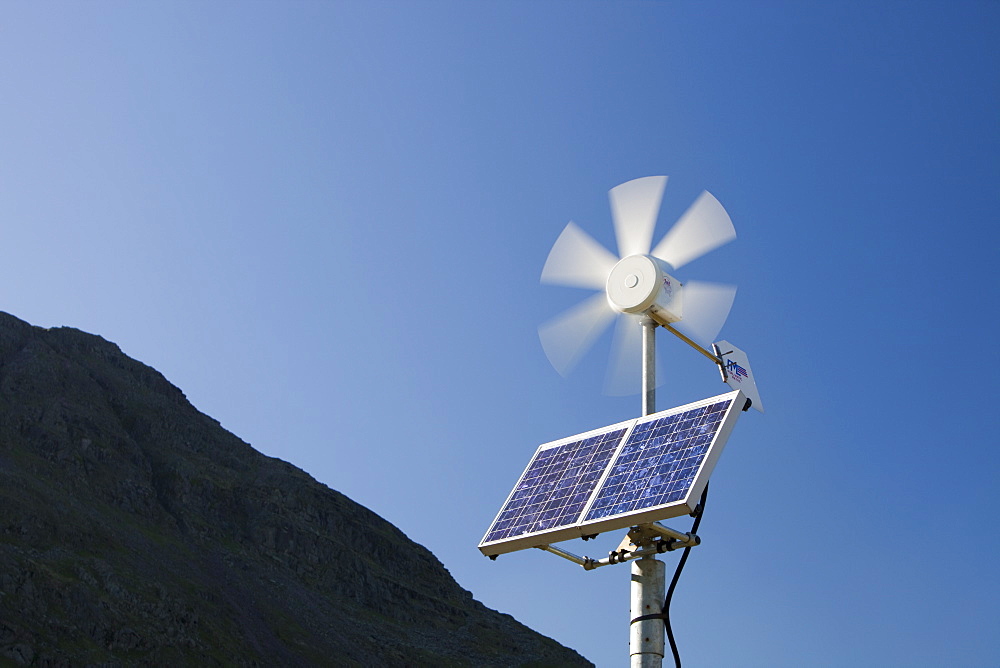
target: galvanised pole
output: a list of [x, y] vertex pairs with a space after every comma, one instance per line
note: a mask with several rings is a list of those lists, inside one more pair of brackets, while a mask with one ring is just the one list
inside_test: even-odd
[[[661, 668], [664, 655], [664, 622], [660, 617], [638, 621], [631, 621], [644, 616], [661, 614], [665, 591], [665, 565], [653, 555], [648, 555], [632, 562], [631, 569], [630, 601], [630, 668]], [[647, 316], [642, 318], [642, 416], [650, 415], [655, 412], [655, 338], [656, 322]]]

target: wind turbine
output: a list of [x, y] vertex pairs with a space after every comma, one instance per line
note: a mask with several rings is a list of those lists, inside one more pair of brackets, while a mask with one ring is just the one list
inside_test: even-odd
[[[629, 181], [609, 191], [618, 251], [617, 257], [572, 222], [568, 223], [551, 250], [541, 274], [541, 282], [592, 289], [598, 292], [538, 328], [543, 347], [554, 367], [565, 375], [608, 326], [618, 318], [617, 363], [641, 347], [643, 416], [540, 446], [479, 545], [481, 552], [493, 559], [506, 552], [527, 548], [540, 548], [589, 569], [631, 561], [630, 665], [634, 668], [660, 667], [664, 656], [664, 632], [669, 636], [676, 666], [681, 664], [669, 623], [669, 601], [690, 548], [701, 543], [697, 533], [707, 494], [708, 475], [738, 415], [752, 406], [763, 411], [746, 355], [726, 341], [711, 343], [728, 317], [736, 291], [735, 286], [690, 280], [683, 283], [674, 275], [683, 266], [737, 237], [729, 215], [715, 197], [705, 190], [653, 248], [653, 235], [667, 176], [652, 176]], [[656, 414], [655, 406], [655, 329], [661, 325], [718, 365], [723, 381], [736, 391]], [[579, 556], [550, 544], [573, 537], [595, 538], [599, 532], [632, 526], [626, 536], [605, 560]], [[683, 511], [696, 517], [690, 532], [680, 532], [661, 525], [658, 520], [677, 516], [676, 505], [683, 496]], [[669, 591], [665, 586], [664, 564], [655, 555], [677, 549], [684, 549]]]
[[567, 224], [550, 251], [540, 279], [543, 283], [593, 289], [599, 292], [540, 326], [539, 333], [544, 351], [555, 369], [565, 376], [606, 329], [618, 319], [608, 391], [623, 394], [621, 379], [630, 370], [627, 360], [643, 348], [643, 395], [651, 395], [655, 386], [653, 330], [659, 324], [721, 365], [718, 350], [714, 356], [706, 350], [725, 322], [737, 291], [734, 285], [689, 280], [682, 283], [675, 275], [679, 268], [736, 238], [732, 220], [717, 199], [705, 190], [655, 246], [651, 245], [667, 176], [650, 176], [623, 183], [609, 192], [618, 252], [617, 257], [571, 221]]

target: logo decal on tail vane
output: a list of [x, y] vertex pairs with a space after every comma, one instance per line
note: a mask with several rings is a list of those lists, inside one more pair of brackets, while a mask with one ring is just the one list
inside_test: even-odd
[[726, 361], [726, 371], [729, 376], [738, 382], [742, 382], [742, 380], [748, 378], [748, 374], [745, 368], [741, 366], [731, 359]]
[[751, 407], [763, 413], [764, 411], [748, 358], [744, 352], [727, 341], [719, 341], [712, 345], [720, 360], [725, 382], [732, 388], [742, 390], [751, 401]]

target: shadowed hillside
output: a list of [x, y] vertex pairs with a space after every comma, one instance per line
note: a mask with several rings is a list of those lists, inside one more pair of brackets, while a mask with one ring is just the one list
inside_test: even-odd
[[180, 391], [153, 369], [125, 356], [114, 343], [70, 328], [40, 329], [0, 312], [0, 664], [48, 666], [126, 665], [373, 666], [591, 665], [578, 654], [475, 601], [433, 555], [383, 519], [286, 462], [264, 456], [194, 408]]

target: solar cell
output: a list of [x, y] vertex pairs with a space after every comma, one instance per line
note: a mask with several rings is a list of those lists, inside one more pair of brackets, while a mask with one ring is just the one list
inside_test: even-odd
[[720, 396], [545, 444], [539, 447], [478, 547], [484, 554], [493, 555], [691, 513], [746, 399], [739, 390]]

